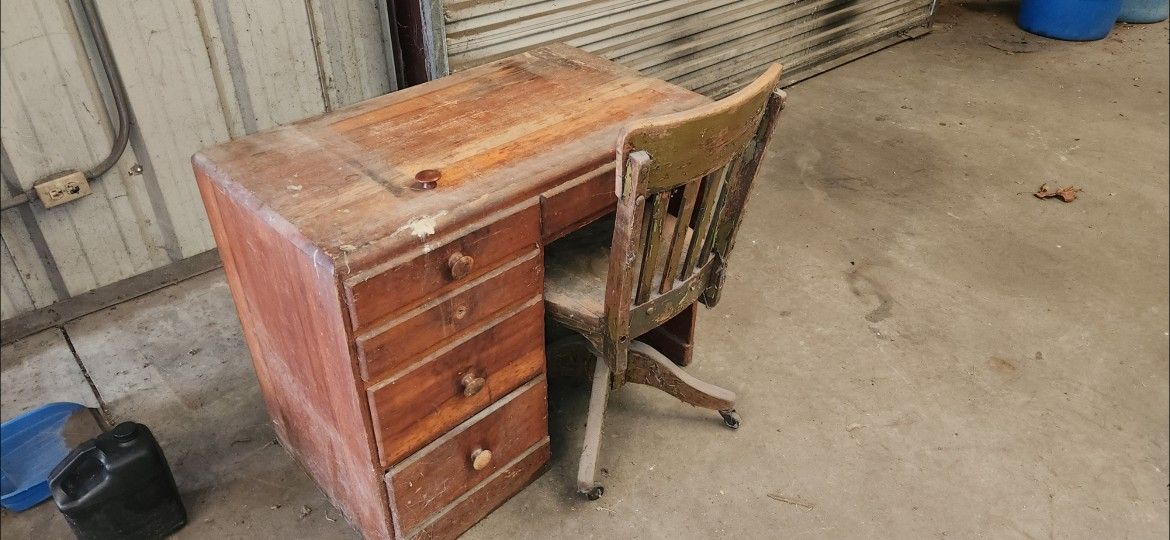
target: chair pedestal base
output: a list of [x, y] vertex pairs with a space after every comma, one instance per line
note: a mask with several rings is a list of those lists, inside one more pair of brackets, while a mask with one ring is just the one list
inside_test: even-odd
[[719, 411], [733, 410], [737, 395], [729, 390], [702, 381], [690, 375], [653, 347], [639, 341], [630, 343], [626, 376], [627, 382], [655, 387], [692, 406]]
[[[630, 344], [626, 374], [626, 382], [655, 387], [690, 405], [719, 412], [726, 426], [735, 430], [740, 424], [740, 419], [734, 408], [736, 399], [734, 392], [702, 381], [688, 374], [664, 355], [645, 343], [635, 341]], [[577, 491], [591, 500], [599, 499], [604, 492], [604, 487], [596, 481], [596, 470], [601, 441], [602, 426], [611, 385], [612, 373], [608, 363], [599, 355], [594, 363], [591, 393], [583, 446], [578, 469]]]
[[578, 492], [584, 495], [591, 500], [596, 500], [603, 494], [604, 488], [596, 482], [596, 468], [601, 442], [601, 431], [608, 400], [612, 373], [604, 359], [597, 358], [595, 364], [586, 426], [582, 451], [579, 463], [577, 485]]

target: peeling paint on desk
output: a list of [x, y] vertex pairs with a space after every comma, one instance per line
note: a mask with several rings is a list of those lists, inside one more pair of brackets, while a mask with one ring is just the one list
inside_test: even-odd
[[447, 214], [446, 209], [433, 215], [412, 218], [406, 224], [395, 231], [395, 234], [404, 230], [409, 230], [411, 234], [420, 239], [424, 239], [434, 234], [439, 218]]

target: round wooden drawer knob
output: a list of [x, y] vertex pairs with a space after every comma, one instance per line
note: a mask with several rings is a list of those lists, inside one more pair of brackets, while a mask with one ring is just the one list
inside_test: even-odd
[[466, 397], [472, 396], [479, 392], [484, 387], [486, 380], [482, 377], [478, 377], [469, 372], [463, 375], [460, 382], [463, 388], [463, 392]]
[[474, 259], [470, 256], [463, 255], [462, 253], [456, 252], [449, 257], [448, 263], [450, 274], [453, 279], [459, 279], [464, 277], [471, 273], [474, 265]]
[[492, 453], [488, 450], [482, 449], [478, 449], [471, 453], [472, 466], [474, 470], [482, 470], [489, 466], [492, 458]]

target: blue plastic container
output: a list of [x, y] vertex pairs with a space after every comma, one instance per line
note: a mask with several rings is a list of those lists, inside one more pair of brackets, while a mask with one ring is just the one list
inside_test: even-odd
[[1153, 23], [1165, 20], [1170, 16], [1170, 0], [1122, 0], [1122, 5], [1120, 13], [1118, 17], [1118, 22], [1135, 23]]
[[0, 507], [17, 512], [33, 507], [50, 497], [48, 481], [49, 473], [70, 452], [62, 432], [66, 423], [74, 413], [85, 408], [81, 403], [56, 402], [45, 405], [27, 412], [0, 425]]
[[1121, 0], [1022, 0], [1017, 21], [1019, 27], [1031, 33], [1052, 38], [1071, 41], [1087, 41], [1103, 39], [1107, 36], [1116, 21], [1121, 8]]

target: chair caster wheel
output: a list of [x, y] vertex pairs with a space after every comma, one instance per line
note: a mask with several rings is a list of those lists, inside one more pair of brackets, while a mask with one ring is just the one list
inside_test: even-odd
[[733, 429], [738, 429], [741, 424], [741, 420], [735, 409], [731, 409], [723, 411], [718, 411], [727, 427]]
[[588, 500], [593, 501], [600, 499], [604, 493], [604, 487], [599, 484], [594, 484], [590, 489], [582, 491], [581, 492]]

